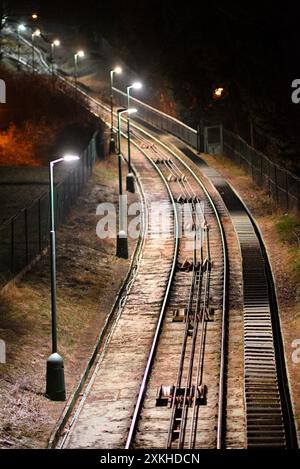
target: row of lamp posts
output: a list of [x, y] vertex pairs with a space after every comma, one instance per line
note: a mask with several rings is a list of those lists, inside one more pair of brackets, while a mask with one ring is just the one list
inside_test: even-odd
[[[31, 44], [32, 64], [32, 68], [33, 74], [35, 71], [35, 40], [37, 37], [41, 37], [42, 34], [40, 29], [38, 28], [32, 32], [31, 37]], [[85, 56], [84, 51], [80, 50], [74, 54], [74, 74], [75, 88], [77, 88], [78, 74], [78, 58], [82, 58]], [[51, 71], [53, 77], [54, 75], [55, 51], [55, 48], [60, 46], [60, 39], [56, 39], [51, 42], [51, 54], [50, 58], [51, 64]], [[20, 57], [20, 33], [26, 31], [27, 27], [22, 23], [17, 26], [18, 49], [17, 56], [19, 63]]]
[[[66, 396], [64, 373], [64, 362], [62, 357], [58, 353], [57, 324], [57, 300], [56, 277], [56, 246], [55, 223], [54, 170], [55, 165], [62, 162], [70, 162], [81, 159], [78, 155], [66, 154], [61, 158], [51, 161], [49, 165], [50, 197], [50, 261], [51, 283], [51, 320], [52, 342], [52, 352], [47, 361], [46, 380], [46, 396], [50, 399], [56, 401], [64, 401]], [[119, 228], [117, 236], [116, 256], [122, 258], [128, 259], [128, 241], [125, 224], [125, 212], [126, 208], [123, 195], [122, 170], [122, 158], [121, 143], [122, 139], [121, 128], [121, 115], [127, 113], [128, 165], [128, 173], [126, 179], [126, 190], [132, 193], [136, 192], [135, 191], [131, 162], [130, 125], [130, 115], [138, 111], [134, 108], [130, 108], [130, 91], [133, 89], [139, 89], [143, 86], [138, 81], [127, 87], [127, 108], [117, 110], [118, 157], [119, 195]], [[117, 67], [110, 72], [110, 89], [111, 123], [110, 153], [115, 153], [116, 149], [115, 144], [114, 113], [113, 83], [114, 75], [122, 73], [121, 67]], [[35, 47], [34, 42], [36, 37], [41, 37], [41, 32], [39, 28], [31, 33], [32, 57], [32, 66], [33, 74], [35, 71]], [[74, 72], [75, 89], [77, 89], [78, 81], [78, 58], [84, 58], [84, 51], [80, 50], [74, 56], [75, 74]], [[51, 42], [51, 68], [52, 76], [54, 76], [54, 57], [55, 47], [60, 46], [60, 41], [57, 39]], [[21, 24], [17, 26], [18, 48], [18, 62], [20, 59], [20, 33], [26, 30], [25, 25]]]
[[[46, 396], [50, 399], [56, 401], [64, 401], [66, 398], [66, 394], [64, 372], [64, 361], [62, 356], [58, 354], [57, 337], [57, 302], [56, 279], [56, 252], [54, 186], [54, 166], [61, 162], [70, 162], [81, 159], [76, 155], [67, 155], [50, 162], [49, 169], [50, 191], [50, 254], [51, 284], [51, 318], [52, 340], [52, 352], [47, 361], [46, 380]], [[128, 241], [125, 224], [125, 212], [126, 208], [123, 195], [122, 168], [122, 156], [121, 143], [122, 139], [121, 128], [121, 115], [127, 113], [128, 161], [128, 172], [126, 180], [126, 189], [134, 194], [134, 178], [131, 165], [130, 130], [130, 115], [138, 111], [134, 108], [130, 108], [130, 89], [139, 89], [142, 87], [141, 83], [137, 82], [127, 87], [127, 108], [117, 110], [118, 153], [119, 200], [119, 228], [117, 236], [116, 256], [122, 258], [128, 259]], [[117, 67], [110, 72], [111, 98], [111, 132], [110, 151], [115, 153], [115, 137], [113, 117], [113, 108], [114, 104], [113, 95], [113, 77], [114, 73], [122, 73], [121, 67]], [[79, 51], [75, 56], [75, 83], [77, 89], [77, 63], [78, 57], [84, 57], [84, 51]], [[52, 52], [51, 57], [53, 65], [53, 55], [54, 47], [59, 45], [59, 41], [52, 42]]]

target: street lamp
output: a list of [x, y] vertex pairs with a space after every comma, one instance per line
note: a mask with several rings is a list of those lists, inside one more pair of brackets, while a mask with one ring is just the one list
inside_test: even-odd
[[[123, 198], [122, 179], [122, 164], [121, 141], [121, 116], [123, 113], [132, 114], [137, 112], [137, 109], [133, 108], [129, 108], [127, 109], [121, 109], [117, 111], [118, 121], [118, 162], [119, 184], [119, 231], [117, 237], [117, 248], [116, 253], [117, 257], [128, 259], [128, 241], [126, 231], [125, 232], [124, 219], [125, 211]], [[128, 134], [128, 140], [130, 137]]]
[[217, 99], [221, 98], [223, 96], [224, 88], [220, 87], [218, 88], [216, 88], [213, 93], [214, 98]]
[[[127, 123], [128, 145], [128, 173], [126, 179], [126, 187], [127, 191], [133, 193], [135, 192], [134, 181], [134, 177], [132, 172], [131, 163], [131, 158], [130, 137], [130, 118], [128, 113], [127, 119]], [[127, 87], [127, 107], [129, 110], [130, 106], [130, 91], [131, 89], [135, 89], [137, 90], [142, 88], [142, 84], [139, 82], [135, 82], [131, 85]]]
[[55, 47], [61, 46], [60, 45], [60, 41], [57, 39], [51, 43], [51, 64], [52, 78], [54, 75], [54, 55]]
[[110, 149], [110, 153], [115, 153], [115, 140], [114, 136], [113, 119], [113, 106], [114, 102], [113, 97], [113, 79], [114, 73], [119, 74], [123, 73], [122, 72], [122, 68], [118, 66], [114, 69], [110, 71], [110, 95], [111, 115], [111, 130]]
[[35, 67], [34, 46], [34, 38], [36, 37], [40, 37], [41, 33], [40, 29], [36, 29], [32, 34], [31, 36], [32, 40], [32, 64], [33, 74], [35, 71]]
[[23, 24], [19, 24], [17, 27], [17, 36], [18, 40], [17, 55], [18, 66], [19, 66], [20, 56], [20, 32], [22, 32], [26, 31], [26, 26]]
[[63, 359], [57, 352], [57, 325], [56, 302], [56, 251], [55, 238], [54, 187], [53, 171], [55, 164], [64, 161], [69, 162], [81, 159], [76, 155], [67, 154], [61, 158], [50, 162], [49, 170], [50, 186], [50, 231], [51, 277], [51, 313], [52, 335], [52, 352], [47, 361], [46, 384], [46, 395], [49, 399], [57, 401], [62, 401], [66, 398], [64, 374], [64, 364]]
[[85, 54], [83, 50], [81, 50], [74, 54], [75, 72], [75, 87], [77, 91], [77, 87], [78, 71], [78, 58], [82, 58], [86, 55]]

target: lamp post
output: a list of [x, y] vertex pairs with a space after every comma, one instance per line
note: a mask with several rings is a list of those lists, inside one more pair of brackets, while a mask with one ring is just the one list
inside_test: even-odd
[[[132, 172], [131, 163], [131, 155], [130, 134], [130, 118], [128, 113], [127, 118], [127, 123], [128, 145], [128, 173], [126, 179], [126, 190], [132, 193], [136, 192], [135, 191], [134, 182], [134, 177]], [[140, 82], [136, 82], [131, 85], [127, 87], [127, 107], [129, 110], [130, 106], [130, 90], [133, 89], [140, 89], [142, 88], [142, 84]]]
[[83, 50], [81, 50], [74, 54], [75, 73], [75, 87], [77, 91], [77, 87], [78, 71], [78, 57], [82, 58], [86, 55], [85, 54]]
[[[122, 179], [122, 164], [121, 141], [121, 115], [124, 113], [131, 114], [137, 112], [137, 110], [133, 108], [129, 108], [127, 109], [121, 109], [117, 111], [118, 123], [118, 163], [119, 185], [119, 230], [117, 236], [117, 246], [116, 255], [121, 258], [128, 259], [128, 242], [127, 235], [124, 224], [124, 218], [125, 212], [123, 196]], [[130, 138], [128, 134], [128, 139]]]
[[122, 72], [122, 68], [118, 66], [114, 68], [116, 69], [111, 70], [110, 73], [110, 97], [111, 117], [111, 129], [110, 148], [110, 153], [115, 153], [115, 141], [113, 123], [113, 107], [114, 103], [113, 94], [113, 79], [114, 73], [119, 74], [123, 73]]
[[23, 24], [19, 24], [17, 27], [18, 46], [17, 49], [17, 57], [18, 65], [19, 67], [20, 55], [20, 32], [24, 32], [26, 30], [26, 26]]
[[52, 77], [54, 77], [54, 55], [55, 47], [61, 46], [60, 45], [60, 41], [57, 39], [51, 43], [51, 67]]
[[56, 255], [55, 232], [55, 217], [54, 194], [54, 185], [53, 170], [55, 165], [60, 162], [64, 161], [71, 162], [69, 161], [79, 160], [79, 156], [73, 155], [64, 155], [66, 156], [50, 162], [49, 170], [50, 186], [50, 243], [51, 265], [51, 314], [52, 336], [52, 352], [47, 361], [46, 384], [46, 396], [50, 399], [56, 401], [62, 401], [66, 399], [64, 373], [64, 364], [63, 359], [57, 352], [57, 323], [56, 300]]
[[39, 37], [41, 35], [41, 31], [38, 29], [37, 29], [32, 33], [31, 38], [32, 36], [32, 66], [33, 74], [35, 71], [35, 58], [34, 39], [35, 37]]

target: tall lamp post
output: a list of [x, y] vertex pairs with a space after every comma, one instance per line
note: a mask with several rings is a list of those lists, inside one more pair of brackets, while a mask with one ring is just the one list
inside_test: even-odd
[[32, 34], [31, 36], [32, 38], [32, 66], [33, 74], [35, 71], [35, 56], [34, 39], [35, 37], [39, 37], [41, 34], [41, 33], [40, 29], [36, 29]]
[[110, 97], [111, 117], [111, 129], [110, 148], [110, 153], [115, 153], [115, 140], [113, 122], [113, 107], [114, 103], [113, 92], [113, 78], [115, 73], [117, 74], [121, 74], [122, 72], [122, 68], [118, 66], [114, 68], [116, 69], [111, 70], [110, 73]]
[[[134, 177], [132, 172], [131, 163], [131, 155], [130, 134], [130, 117], [128, 113], [127, 119], [127, 123], [128, 145], [128, 173], [126, 179], [126, 190], [129, 192], [133, 193], [135, 192], [134, 181]], [[135, 89], [137, 90], [142, 88], [142, 84], [140, 82], [136, 82], [131, 85], [127, 86], [127, 107], [129, 110], [130, 106], [130, 91], [131, 89]]]
[[[127, 233], [126, 233], [124, 220], [125, 210], [123, 197], [122, 176], [122, 164], [121, 141], [121, 116], [123, 113], [132, 114], [138, 111], [132, 107], [127, 109], [121, 109], [117, 111], [118, 123], [118, 163], [119, 185], [119, 230], [117, 236], [117, 246], [116, 255], [121, 258], [128, 259], [128, 244]], [[130, 137], [128, 134], [128, 140]]]
[[55, 47], [61, 46], [60, 45], [60, 41], [57, 39], [51, 43], [51, 67], [52, 77], [54, 77], [54, 57]]
[[64, 155], [66, 156], [50, 162], [49, 170], [50, 184], [50, 227], [51, 271], [51, 313], [52, 335], [52, 352], [47, 361], [46, 384], [46, 396], [50, 399], [56, 401], [62, 401], [66, 398], [64, 374], [64, 364], [63, 359], [57, 352], [57, 323], [56, 300], [56, 255], [55, 232], [55, 218], [54, 195], [54, 183], [53, 170], [55, 165], [63, 161], [69, 162], [80, 159], [79, 156], [73, 155]]
[[78, 70], [78, 58], [82, 58], [86, 55], [85, 54], [83, 50], [81, 50], [74, 54], [75, 73], [75, 87], [77, 91]]

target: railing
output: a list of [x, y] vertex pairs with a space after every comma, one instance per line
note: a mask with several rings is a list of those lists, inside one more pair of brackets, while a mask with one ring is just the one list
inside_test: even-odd
[[[197, 131], [173, 117], [168, 115], [131, 96], [130, 100], [138, 111], [137, 118], [143, 120], [158, 129], [171, 133], [189, 145], [196, 149], [198, 148], [198, 140]], [[116, 88], [113, 88], [117, 104], [122, 107], [127, 107], [127, 94]]]
[[[4, 286], [9, 280], [19, 273], [33, 261], [49, 244], [49, 192], [46, 192], [29, 206], [23, 209], [12, 218], [5, 222], [0, 227], [0, 287]], [[57, 227], [62, 222], [70, 210], [74, 202], [80, 193], [89, 176], [91, 176], [96, 157], [96, 136], [95, 134], [88, 146], [81, 156], [81, 160], [76, 165], [61, 182], [55, 185], [55, 214]]]
[[[218, 153], [219, 151], [231, 159], [246, 171], [257, 185], [267, 190], [269, 196], [273, 199], [277, 206], [287, 211], [292, 211], [300, 214], [300, 178], [270, 160], [263, 154], [246, 143], [242, 138], [220, 126], [204, 127], [204, 135], [203, 135], [206, 151], [214, 146], [218, 149], [212, 153]], [[161, 130], [166, 131], [174, 135], [197, 150], [199, 149], [199, 139], [197, 135], [197, 131], [186, 125], [180, 121], [150, 106], [135, 98], [131, 97], [131, 101], [138, 110], [138, 117], [154, 127]], [[115, 88], [114, 89], [118, 105], [127, 107], [127, 99], [126, 94]], [[217, 132], [219, 141], [209, 142], [209, 130]]]
[[287, 211], [291, 211], [300, 214], [300, 178], [273, 162], [262, 153], [256, 150], [245, 142], [241, 137], [225, 129], [223, 131], [223, 140], [224, 154], [245, 170], [245, 172], [250, 175], [253, 181], [259, 186], [264, 188], [267, 192], [269, 196], [273, 199], [277, 206]]
[[[156, 128], [174, 135], [198, 151], [200, 148], [200, 138], [203, 138], [206, 149], [215, 153], [220, 151], [244, 169], [258, 186], [263, 187], [274, 201], [277, 207], [300, 214], [300, 178], [273, 162], [262, 153], [256, 150], [245, 142], [241, 137], [223, 128], [224, 126], [204, 127], [204, 134], [200, 135], [196, 130], [176, 119], [131, 96], [131, 101], [138, 110], [138, 118], [146, 122]], [[85, 96], [89, 101], [92, 112], [101, 113], [105, 107], [101, 101], [91, 98], [80, 89], [81, 94]], [[115, 96], [117, 105], [123, 107], [127, 107], [127, 94], [114, 87]], [[216, 128], [220, 129], [218, 133], [220, 137], [219, 145], [216, 141], [211, 142], [210, 132]], [[49, 69], [49, 65], [45, 61], [41, 52], [37, 50], [45, 68]], [[59, 78], [73, 88], [74, 85], [58, 74]]]

